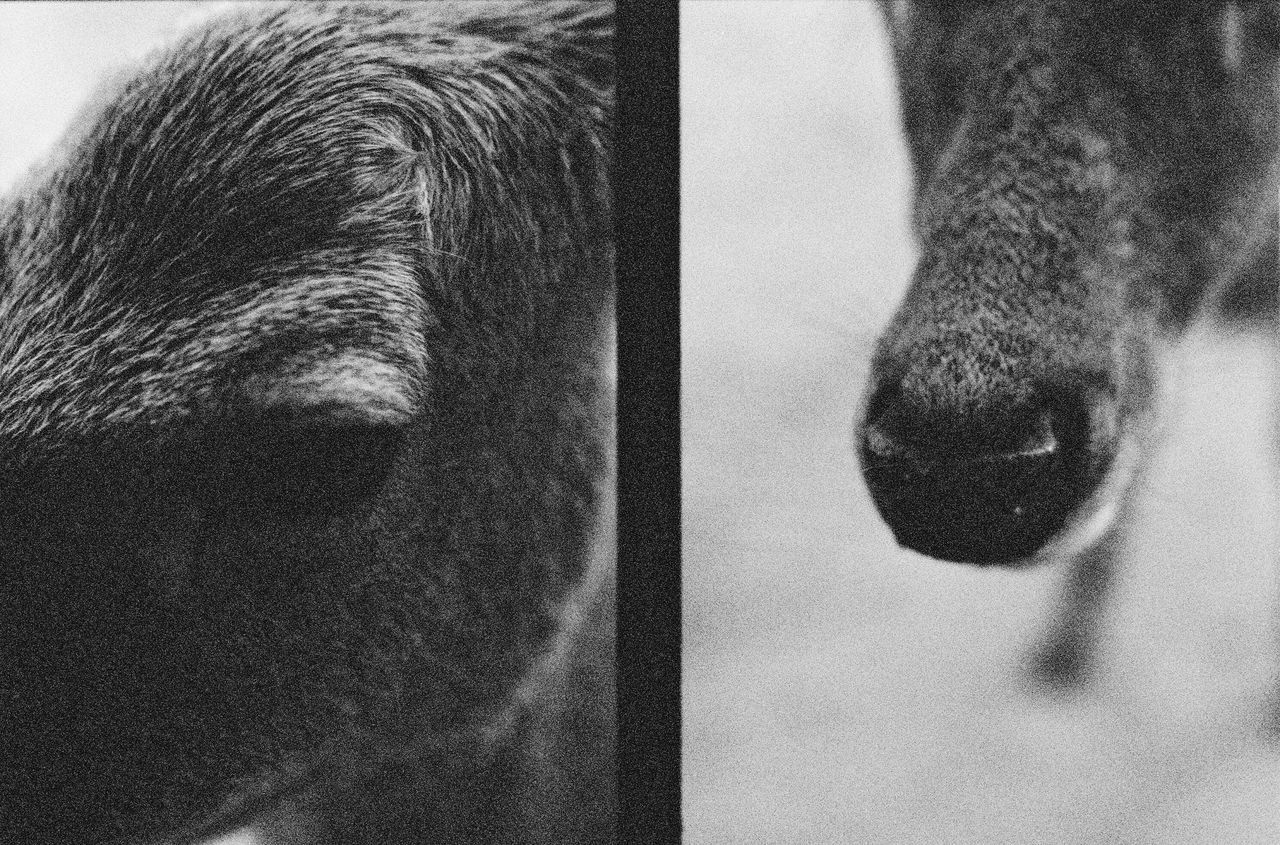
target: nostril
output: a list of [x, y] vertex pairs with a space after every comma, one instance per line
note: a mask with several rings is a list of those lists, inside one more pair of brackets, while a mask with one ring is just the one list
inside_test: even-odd
[[1114, 406], [1101, 391], [1028, 390], [1016, 402], [989, 395], [965, 405], [905, 401], [901, 391], [892, 386], [877, 392], [868, 404], [860, 439], [861, 466], [876, 505], [902, 545], [938, 558], [985, 563], [1011, 563], [1034, 554], [1059, 529], [1096, 486], [1114, 451], [1113, 439], [1097, 436], [1114, 428], [1100, 423], [1114, 416]]
[[898, 390], [891, 387], [877, 392], [868, 403], [861, 435], [861, 446], [865, 456], [879, 461], [912, 460], [930, 463], [949, 463], [1049, 456], [1058, 451], [1062, 442], [1077, 440], [1072, 424], [1077, 415], [1044, 405], [1001, 406], [996, 403], [981, 409], [968, 408], [940, 410], [925, 403], [906, 403]]
[[867, 405], [861, 437], [863, 456], [878, 461], [902, 460], [910, 457], [913, 450], [906, 445], [914, 441], [912, 416], [906, 408], [896, 387], [888, 386], [875, 392]]
[[1043, 410], [1034, 415], [1032, 423], [1027, 432], [1025, 439], [1007, 454], [1012, 458], [1030, 458], [1051, 456], [1058, 451], [1059, 443], [1056, 435], [1053, 415], [1047, 410]]
[[881, 460], [905, 457], [905, 451], [898, 442], [889, 435], [877, 423], [869, 423], [865, 429], [863, 437], [865, 450], [876, 458]]

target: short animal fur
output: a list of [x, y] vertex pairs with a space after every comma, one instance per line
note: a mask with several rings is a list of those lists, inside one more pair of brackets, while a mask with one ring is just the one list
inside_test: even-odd
[[0, 205], [0, 841], [29, 843], [184, 842], [260, 818], [281, 842], [612, 842], [611, 570], [597, 534], [612, 430], [604, 356], [613, 287], [610, 173], [613, 71], [611, 3], [442, 3], [277, 6], [243, 9], [194, 33], [100, 97], [56, 154]]
[[910, 289], [879, 343], [859, 443], [864, 472], [877, 505], [902, 545], [942, 559], [1011, 566], [1044, 559], [1073, 559], [1076, 586], [1038, 668], [1053, 680], [1077, 680], [1083, 671], [1087, 642], [1105, 590], [1133, 483], [1149, 453], [1170, 357], [1186, 327], [1230, 290], [1228, 311], [1264, 313], [1276, 302], [1277, 72], [1280, 67], [1280, 4], [1258, 0], [1020, 0], [885, 2], [915, 177], [915, 224], [922, 252]]

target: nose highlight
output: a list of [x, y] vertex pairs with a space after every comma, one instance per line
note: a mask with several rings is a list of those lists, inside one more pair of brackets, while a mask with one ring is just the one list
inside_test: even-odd
[[1110, 428], [1096, 419], [1114, 411], [1097, 391], [1035, 388], [1019, 392], [1018, 398], [981, 395], [966, 403], [941, 404], [935, 397], [906, 396], [899, 381], [884, 383], [870, 400], [860, 439], [860, 462], [874, 502], [901, 545], [932, 557], [981, 564], [1014, 564], [1031, 556], [1059, 531], [1093, 490], [1114, 449], [1114, 444], [1093, 434]]

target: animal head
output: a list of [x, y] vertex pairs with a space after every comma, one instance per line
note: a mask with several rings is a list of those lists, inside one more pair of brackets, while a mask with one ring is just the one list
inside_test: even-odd
[[0, 642], [0, 839], [85, 842], [179, 832], [320, 765], [377, 757], [376, 749], [468, 766], [495, 751], [531, 666], [553, 643], [563, 602], [583, 576], [603, 464], [602, 329], [612, 284], [608, 173], [612, 78], [611, 9], [605, 4], [268, 5], [219, 20], [193, 34], [102, 97], [55, 155], [0, 205]]
[[1273, 272], [1274, 233], [1276, 129], [1275, 88], [1280, 14], [1272, 3], [1060, 2], [1056, 0], [994, 0], [977, 3], [886, 2], [901, 89], [904, 123], [915, 172], [915, 224], [922, 252], [910, 288], [878, 344], [859, 442], [863, 470], [875, 502], [901, 544], [934, 557], [985, 564], [1015, 564], [1031, 559], [1053, 539], [1081, 543], [1112, 511], [1148, 446], [1171, 346], [1220, 285], [1252, 260]]

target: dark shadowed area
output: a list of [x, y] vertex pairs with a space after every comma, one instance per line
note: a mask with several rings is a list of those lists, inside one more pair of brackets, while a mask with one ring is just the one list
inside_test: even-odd
[[1267, 697], [1277, 684], [1276, 614], [1275, 345], [1267, 336], [1202, 327], [1189, 338], [1174, 409], [1144, 489], [1107, 622], [1096, 681], [1075, 699], [1034, 694], [1026, 681], [1024, 659], [1052, 620], [1065, 569], [990, 571], [934, 561], [898, 549], [874, 510], [857, 469], [852, 436], [874, 339], [905, 290], [915, 254], [907, 224], [910, 180], [886, 44], [873, 3], [698, 2], [681, 4], [684, 573], [684, 815], [690, 843], [1258, 843], [1280, 841], [1280, 751], [1269, 751], [1259, 735]]
[[[226, 10], [228, 3], [166, 3], [119, 3], [109, 4], [13, 3], [0, 5], [0, 101], [5, 117], [4, 125], [0, 127], [0, 191], [6, 191], [26, 169], [41, 159], [52, 147], [95, 88], [114, 73], [127, 69], [131, 63], [159, 45], [172, 41], [174, 37], [205, 19]], [[569, 636], [555, 639], [555, 648], [539, 665], [550, 679], [542, 681], [536, 672], [513, 695], [533, 700], [529, 747], [512, 748], [510, 757], [512, 764], [500, 779], [505, 784], [510, 781], [511, 804], [519, 804], [522, 815], [527, 810], [532, 818], [528, 827], [539, 827], [538, 836], [569, 836], [570, 830], [551, 832], [551, 827], [558, 824], [557, 814], [561, 807], [571, 807], [575, 813], [586, 820], [580, 835], [589, 837], [592, 831], [605, 828], [612, 803], [611, 790], [601, 789], [594, 780], [588, 785], [588, 778], [576, 767], [566, 764], [564, 768], [556, 768], [567, 747], [597, 747], [609, 738], [604, 730], [607, 719], [598, 722], [593, 718], [577, 719], [582, 702], [596, 700], [596, 696], [584, 693], [585, 689], [611, 688], [612, 661], [610, 648], [600, 648], [600, 659], [588, 661], [562, 685], [557, 682], [563, 666], [573, 660], [569, 652], [590, 649], [597, 639], [595, 635], [583, 637], [584, 642], [576, 645]], [[612, 590], [603, 589], [592, 593], [595, 598], [570, 607], [566, 613], [569, 630], [575, 625], [593, 632], [600, 631], [599, 640], [607, 643], [612, 637], [611, 621]], [[302, 841], [308, 831], [290, 828], [291, 818], [267, 820], [279, 829], [256, 832], [242, 831], [219, 839], [216, 845], [248, 845], [255, 842]], [[553, 479], [536, 495], [513, 495], [502, 498], [494, 510], [508, 517], [525, 503], [540, 503], [559, 495], [559, 479]], [[432, 782], [438, 777], [450, 792], [470, 783], [464, 778], [455, 777], [447, 764], [418, 773], [419, 761], [416, 757], [412, 762], [419, 777], [400, 778], [412, 784]], [[607, 561], [612, 560], [613, 530], [611, 509], [606, 506], [600, 520], [600, 530], [592, 560]], [[485, 539], [504, 540], [526, 536], [548, 537], [552, 530], [509, 528], [514, 523], [497, 520], [502, 527], [486, 535]], [[122, 776], [104, 778], [125, 797], [148, 794], [140, 787], [140, 779]], [[541, 389], [538, 401], [528, 403], [533, 407], [542, 408], [542, 396], [561, 396], [554, 379], [539, 381], [534, 377], [529, 380]], [[561, 434], [573, 430], [574, 420], [568, 415], [549, 418], [545, 429]], [[81, 813], [85, 804], [98, 797], [81, 790], [66, 804], [73, 809], [68, 815], [72, 818]], [[597, 564], [589, 586], [595, 587], [606, 586], [612, 577], [612, 566]], [[505, 591], [522, 595], [533, 595], [532, 591], [519, 591], [525, 582], [508, 577], [494, 575], [491, 580], [502, 581]], [[134, 691], [139, 687], [130, 684], [129, 675], [118, 672], [108, 664], [100, 673], [113, 679], [122, 678], [118, 686]], [[70, 780], [59, 766], [60, 758], [49, 756], [38, 761], [54, 773], [52, 779]], [[476, 812], [477, 817], [500, 817], [501, 801], [486, 801]], [[531, 422], [531, 412], [518, 428], [521, 437], [538, 438], [539, 423]], [[352, 797], [351, 806], [360, 808], [378, 806], [375, 802], [383, 795], [362, 795]], [[559, 334], [569, 336], [577, 325], [566, 315], [556, 326], [555, 343], [560, 341]], [[576, 241], [562, 239], [548, 227], [539, 227], [536, 232], [548, 242], [559, 244], [563, 241], [576, 245]], [[10, 781], [17, 783], [36, 767], [32, 766], [10, 767]], [[461, 495], [442, 497], [451, 505], [456, 502], [458, 512], [468, 514], [468, 500]], [[442, 743], [441, 753], [422, 759], [451, 761], [460, 756]], [[146, 718], [128, 710], [124, 721], [129, 727], [148, 724]], [[420, 809], [415, 805], [401, 814], [415, 818], [435, 811], [425, 806]], [[105, 544], [98, 542], [103, 535], [86, 532], [89, 541], [85, 545], [95, 549]], [[288, 690], [302, 700], [308, 695], [308, 687], [295, 684]], [[416, 596], [415, 591], [398, 585], [387, 592], [402, 596]], [[526, 198], [532, 196], [532, 192], [517, 185], [512, 191], [512, 195]], [[80, 703], [62, 695], [60, 699], [72, 713]], [[347, 643], [346, 639], [311, 637], [312, 642]], [[156, 766], [160, 776], [157, 780], [165, 780], [174, 767]], [[49, 674], [47, 662], [36, 665], [35, 677]], [[50, 273], [54, 283], [64, 280], [69, 273]], [[498, 364], [489, 368], [496, 372], [505, 372], [515, 368]], [[40, 809], [31, 814], [36, 817], [45, 816], [42, 803], [30, 802]], [[420, 637], [413, 653], [426, 655]], [[540, 484], [535, 475], [512, 472], [515, 476], [535, 478], [530, 484]], [[569, 160], [570, 154], [565, 152], [564, 157], [552, 156], [558, 164]], [[191, 144], [186, 151], [194, 149], [197, 159], [204, 148]], [[484, 380], [478, 374], [474, 381], [467, 380], [468, 389]], [[459, 471], [458, 476], [473, 478], [482, 474]], [[484, 563], [500, 563], [502, 558], [496, 554]], [[74, 479], [73, 488], [87, 487], [81, 479]], [[520, 250], [496, 251], [506, 258]], [[30, 214], [34, 218], [55, 218], [52, 214]], [[240, 103], [241, 97], [226, 97], [225, 102]], [[428, 461], [427, 466], [443, 466], [445, 461]], [[32, 497], [31, 489], [29, 485], [21, 491], [24, 496]], [[539, 439], [536, 443], [540, 461], [543, 440]], [[602, 107], [591, 112], [593, 119], [604, 112]], [[584, 297], [574, 300], [575, 307], [580, 302], [596, 300]], [[168, 174], [169, 168], [162, 164], [155, 169]], [[308, 818], [306, 812], [299, 814], [299, 825]], [[180, 133], [165, 136], [166, 140], [182, 137]], [[46, 749], [38, 747], [36, 756], [45, 755]], [[517, 276], [529, 278], [537, 274], [526, 272]], [[440, 841], [454, 841], [447, 832]], [[537, 777], [538, 784], [525, 786], [525, 780], [532, 782]], [[70, 756], [78, 756], [81, 750], [73, 748]], [[492, 133], [488, 138], [502, 138], [501, 133]], [[88, 226], [76, 229], [78, 234], [89, 230]], [[131, 617], [113, 616], [108, 618], [112, 621]], [[347, 841], [347, 837], [339, 834], [335, 840]], [[532, 504], [530, 508], [537, 511], [543, 505]], [[406, 546], [413, 550], [418, 548], [406, 540]], [[504, 165], [497, 164], [493, 172], [504, 169]], [[15, 708], [11, 700], [7, 705], [11, 713]], [[34, 794], [44, 800], [38, 786]], [[257, 676], [249, 674], [250, 687]], [[442, 353], [441, 358], [449, 358], [450, 350]], [[511, 719], [515, 721], [517, 711], [513, 707]], [[134, 570], [123, 570], [130, 579]], [[163, 103], [163, 98], [158, 97], [150, 102]], [[231, 627], [236, 627], [237, 619], [230, 619]], [[328, 614], [314, 613], [312, 617], [319, 618]], [[323, 156], [310, 161], [322, 161], [329, 157]], [[409, 509], [415, 514], [425, 512], [417, 509]], [[335, 821], [332, 827], [345, 829]], [[550, 140], [558, 142], [561, 136], [557, 135]], [[121, 145], [105, 145], [118, 150]], [[170, 111], [164, 116], [171, 117], [176, 112]], [[477, 276], [484, 278], [486, 274], [478, 271]], [[474, 390], [469, 390], [470, 395], [480, 395]], [[548, 346], [554, 342], [543, 337]], [[368, 215], [375, 219], [386, 215]], [[39, 228], [42, 219], [31, 228]], [[27, 689], [39, 686], [33, 682]], [[23, 594], [10, 592], [10, 597]], [[169, 712], [182, 712], [177, 707]], [[119, 544], [133, 552], [127, 544]], [[357, 819], [351, 827], [361, 824]], [[86, 624], [86, 630], [96, 630]], [[486, 369], [479, 365], [475, 371]], [[182, 129], [182, 118], [177, 125]]]
[[[8, 191], [17, 178], [51, 151], [81, 108], [110, 75], [126, 71], [146, 55], [202, 21], [232, 7], [226, 2], [123, 2], [104, 4], [61, 2], [11, 2], [0, 5], [0, 111], [6, 118], [0, 125], [0, 191]], [[210, 845], [254, 845], [261, 840], [252, 830], [221, 838]]]

